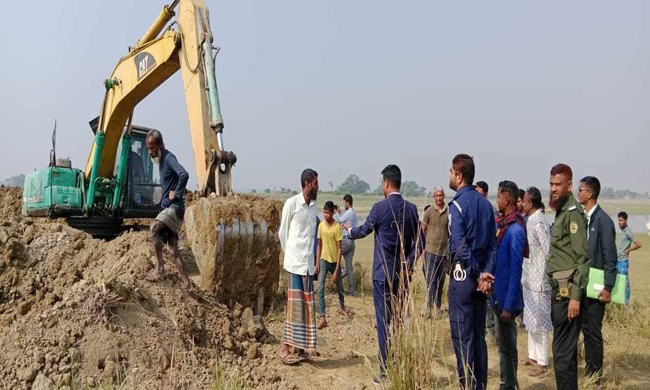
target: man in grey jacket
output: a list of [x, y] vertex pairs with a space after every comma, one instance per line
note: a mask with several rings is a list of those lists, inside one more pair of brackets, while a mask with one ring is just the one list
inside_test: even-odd
[[611, 291], [615, 285], [617, 270], [617, 256], [615, 240], [615, 227], [613, 221], [597, 203], [600, 190], [600, 182], [596, 177], [588, 176], [580, 181], [578, 200], [584, 206], [587, 217], [587, 227], [588, 252], [592, 262], [591, 267], [604, 270], [604, 286], [599, 295], [599, 299], [586, 298], [583, 311], [583, 332], [585, 343], [586, 374], [596, 376], [597, 380], [596, 389], [600, 389], [603, 366], [603, 344], [602, 327], [606, 304], [611, 301]]

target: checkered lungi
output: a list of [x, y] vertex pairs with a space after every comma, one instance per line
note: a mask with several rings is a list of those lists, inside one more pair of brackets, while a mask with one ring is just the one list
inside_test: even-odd
[[284, 328], [283, 343], [298, 348], [305, 350], [316, 349], [316, 319], [313, 284], [313, 276], [309, 275], [304, 276], [296, 274], [288, 273], [288, 297], [286, 315], [286, 320]]
[[164, 209], [157, 215], [156, 220], [161, 222], [165, 224], [176, 236], [180, 236], [182, 220], [178, 215], [174, 208], [175, 207], [169, 207]]

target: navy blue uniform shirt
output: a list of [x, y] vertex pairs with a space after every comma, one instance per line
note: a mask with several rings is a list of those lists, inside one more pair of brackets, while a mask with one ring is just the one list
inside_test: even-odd
[[450, 252], [455, 255], [455, 262], [460, 262], [467, 272], [467, 277], [476, 280], [484, 270], [488, 261], [495, 253], [497, 248], [496, 225], [493, 208], [490, 202], [476, 191], [473, 186], [469, 185], [460, 189], [449, 204], [450, 225]]
[[[392, 193], [385, 199], [375, 204], [372, 208], [364, 224], [350, 230], [350, 238], [355, 239], [363, 238], [374, 231], [375, 235], [374, 242], [373, 268], [372, 272], [373, 280], [385, 282], [398, 279], [401, 267], [401, 263], [403, 259], [412, 266], [416, 253], [416, 242], [420, 231], [417, 206], [403, 199], [400, 193]], [[404, 257], [400, 254], [403, 245]], [[419, 240], [419, 244], [423, 244], [423, 240]], [[400, 234], [403, 233], [403, 243]]]
[[[164, 150], [162, 154], [162, 160], [159, 167], [160, 178], [163, 191], [161, 206], [164, 209], [173, 206], [179, 210], [182, 217], [185, 207], [183, 196], [189, 176], [187, 172], [178, 162], [174, 154], [167, 150]], [[175, 197], [174, 201], [170, 201], [169, 196], [169, 191], [175, 191]]]

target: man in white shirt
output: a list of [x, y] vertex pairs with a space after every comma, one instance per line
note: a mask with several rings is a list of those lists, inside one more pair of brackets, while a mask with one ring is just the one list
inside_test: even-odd
[[338, 223], [340, 224], [340, 220], [342, 213], [341, 215], [341, 210], [339, 205], [335, 205], [335, 211], [333, 215], [334, 220]]
[[543, 374], [547, 371], [549, 363], [549, 333], [553, 328], [551, 316], [551, 290], [546, 269], [550, 248], [550, 226], [545, 218], [541, 192], [537, 187], [530, 187], [525, 193], [523, 201], [523, 210], [528, 214], [527, 225], [527, 238], [529, 246], [529, 258], [524, 259], [522, 270], [522, 291], [524, 303], [523, 323], [528, 334], [528, 359], [522, 362], [527, 366], [531, 366], [530, 376], [535, 377]]
[[[315, 271], [315, 265], [313, 252], [314, 244], [314, 234], [317, 224], [317, 211], [316, 200], [319, 187], [318, 182], [318, 173], [311, 169], [306, 169], [302, 172], [301, 179], [302, 191], [285, 202], [282, 212], [282, 218], [279, 233], [280, 242], [284, 252], [283, 268], [287, 271], [288, 284], [286, 318], [280, 356], [283, 362], [288, 365], [293, 365], [307, 359], [310, 354], [315, 354], [316, 344], [316, 319], [314, 299], [313, 279]], [[291, 352], [293, 347], [297, 353]]]
[[[355, 243], [349, 235], [348, 231], [344, 228], [343, 233], [342, 250], [345, 261], [345, 270], [343, 276], [347, 273], [348, 283], [348, 293], [351, 297], [356, 295], [354, 274], [353, 269], [353, 259], [355, 251]], [[339, 222], [341, 225], [345, 224], [350, 227], [350, 229], [357, 227], [358, 223], [358, 218], [356, 212], [353, 207], [353, 199], [350, 194], [346, 194], [343, 198], [346, 211], [340, 217]]]

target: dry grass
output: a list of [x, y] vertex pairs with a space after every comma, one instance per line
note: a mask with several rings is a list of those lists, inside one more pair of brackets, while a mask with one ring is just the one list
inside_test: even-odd
[[389, 381], [386, 387], [395, 390], [428, 389], [456, 387], [456, 380], [455, 367], [448, 362], [446, 358], [448, 354], [447, 345], [450, 341], [448, 334], [448, 324], [444, 321], [434, 321], [428, 320], [419, 315], [412, 315], [409, 321], [393, 336], [387, 373]]
[[239, 369], [235, 368], [230, 371], [226, 370], [225, 366], [218, 361], [215, 366], [213, 378], [211, 386], [211, 390], [247, 390], [252, 388], [250, 384]]

